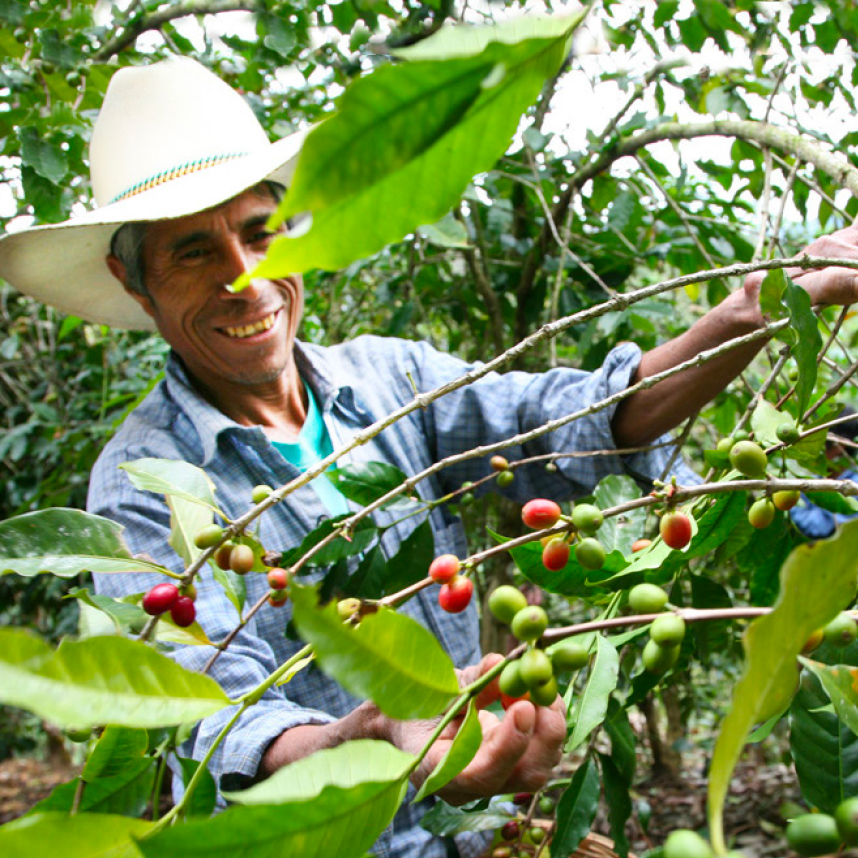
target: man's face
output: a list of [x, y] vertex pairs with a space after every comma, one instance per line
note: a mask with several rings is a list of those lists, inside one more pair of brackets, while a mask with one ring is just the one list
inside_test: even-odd
[[233, 294], [226, 287], [241, 274], [254, 268], [264, 255], [273, 237], [264, 226], [276, 206], [275, 200], [262, 189], [250, 190], [214, 209], [186, 217], [156, 222], [147, 227], [143, 248], [147, 296], [134, 296], [153, 318], [162, 336], [182, 359], [190, 374], [211, 391], [221, 392], [230, 385], [249, 387], [269, 384], [279, 378], [292, 359], [293, 341], [303, 310], [303, 285], [297, 274], [276, 281], [257, 279], [241, 292]]

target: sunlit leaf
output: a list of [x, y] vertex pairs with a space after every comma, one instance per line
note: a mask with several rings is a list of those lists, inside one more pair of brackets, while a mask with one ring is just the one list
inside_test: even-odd
[[568, 706], [572, 702], [567, 719], [572, 728], [571, 734], [567, 740], [565, 749], [568, 754], [586, 740], [592, 731], [604, 721], [610, 698], [617, 686], [619, 674], [619, 657], [616, 649], [603, 636], [598, 636], [596, 653], [584, 691], [566, 702]]
[[174, 496], [206, 507], [218, 515], [224, 517], [214, 500], [215, 485], [205, 472], [200, 468], [184, 461], [152, 458], [144, 458], [123, 464], [119, 466], [125, 470], [136, 488], [161, 494]]
[[293, 585], [290, 592], [294, 605], [294, 622], [302, 638], [314, 646], [319, 666], [354, 695], [373, 700], [386, 715], [399, 719], [428, 718], [439, 714], [457, 694], [459, 689], [453, 665], [435, 637], [415, 621], [386, 608], [364, 617], [356, 628], [343, 623], [334, 604], [317, 607], [315, 592], [310, 588]]

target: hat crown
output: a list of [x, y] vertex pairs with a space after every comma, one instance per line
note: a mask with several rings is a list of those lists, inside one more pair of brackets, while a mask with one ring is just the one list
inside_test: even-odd
[[122, 68], [112, 77], [90, 142], [90, 171], [95, 200], [100, 207], [189, 172], [258, 152], [270, 145], [267, 136], [250, 107], [238, 93], [196, 61], [186, 58], [176, 57], [148, 66]]

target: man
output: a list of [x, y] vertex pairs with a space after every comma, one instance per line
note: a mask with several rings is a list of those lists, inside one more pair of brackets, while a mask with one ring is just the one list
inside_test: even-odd
[[[101, 456], [92, 474], [89, 508], [123, 523], [130, 548], [177, 569], [182, 564], [169, 547], [169, 513], [161, 497], [134, 489], [118, 465], [146, 456], [187, 460], [205, 469], [216, 483], [218, 503], [231, 519], [247, 510], [253, 485], [285, 483], [358, 431], [414, 397], [462, 374], [468, 366], [423, 344], [368, 337], [328, 349], [297, 342], [303, 296], [300, 277], [256, 281], [237, 294], [226, 287], [261, 259], [271, 239], [263, 224], [276, 205], [270, 182], [287, 183], [299, 141], [290, 138], [271, 145], [239, 96], [192, 61], [175, 60], [114, 75], [90, 145], [93, 186], [100, 208], [61, 226], [37, 228], [0, 241], [0, 274], [23, 291], [83, 317], [125, 327], [157, 328], [173, 349], [164, 380], [128, 419]], [[544, 424], [759, 325], [758, 279], [752, 279], [681, 337], [645, 355], [630, 343], [614, 349], [596, 374], [560, 369], [535, 376], [518, 373], [489, 376], [406, 417], [348, 456], [350, 462], [384, 460], [411, 474], [446, 456]], [[423, 746], [432, 724], [392, 721], [310, 668], [248, 710], [213, 757], [209, 767], [224, 789], [240, 787], [316, 750], [365, 736], [385, 739], [409, 751]], [[524, 447], [509, 450], [512, 458], [548, 451], [612, 449], [648, 443], [695, 411], [740, 371], [756, 350], [751, 346], [626, 400], [619, 409], [598, 411]], [[453, 802], [541, 785], [559, 758], [565, 727], [561, 704], [537, 708], [525, 701], [514, 704], [502, 720], [483, 712], [484, 741], [476, 758], [441, 794]], [[284, 636], [288, 608], [264, 607], [220, 657], [212, 673], [230, 696], [250, 690], [298, 647]], [[660, 475], [669, 454], [662, 448], [645, 454], [560, 461], [557, 475], [522, 468], [508, 493], [519, 501], [541, 494], [564, 498], [588, 492], [605, 474], [629, 471], [647, 480]], [[342, 509], [344, 499], [309, 485], [262, 516], [258, 538], [272, 549], [292, 547], [323, 517]], [[435, 593], [425, 589], [401, 609], [429, 628], [470, 678], [497, 658], [479, 663], [476, 611], [451, 617], [438, 609]], [[460, 835], [454, 844], [433, 839], [417, 825], [429, 804], [404, 805], [374, 851], [395, 856], [477, 855], [485, 845], [481, 835]], [[207, 572], [199, 580], [198, 617], [210, 639], [220, 641], [237, 625], [238, 615]], [[800, 276], [816, 303], [851, 302], [857, 292], [853, 272], [809, 272]], [[489, 471], [486, 461], [473, 460], [442, 471], [419, 485], [422, 497], [432, 500]], [[429, 514], [437, 553], [467, 554], [461, 522], [440, 505]], [[391, 557], [418, 522], [379, 512], [384, 552]], [[115, 596], [149, 589], [152, 575], [101, 576], [99, 591]], [[201, 722], [188, 747], [200, 759], [229, 716], [228, 711]], [[817, 245], [818, 252], [856, 256], [851, 230]], [[211, 653], [206, 647], [187, 647], [175, 655], [182, 664], [200, 670]], [[263, 575], [246, 577], [250, 604], [268, 589]], [[424, 778], [449, 744], [449, 735], [430, 753], [416, 779]]]

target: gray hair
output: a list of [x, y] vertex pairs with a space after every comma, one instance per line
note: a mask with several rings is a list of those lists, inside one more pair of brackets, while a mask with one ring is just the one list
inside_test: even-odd
[[123, 225], [113, 234], [110, 247], [110, 253], [118, 259], [124, 267], [127, 275], [126, 286], [129, 290], [143, 296], [149, 296], [145, 284], [145, 266], [143, 256], [143, 246], [146, 234], [147, 224], [143, 222], [132, 222]]
[[[147, 222], [132, 222], [121, 225], [111, 237], [110, 253], [118, 259], [124, 267], [127, 275], [126, 286], [129, 290], [137, 294], [148, 297], [148, 293], [145, 283], [145, 265], [143, 257], [143, 246], [148, 226]], [[285, 186], [267, 179], [251, 189], [261, 195], [266, 191], [278, 203], [285, 193]]]

